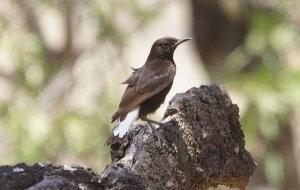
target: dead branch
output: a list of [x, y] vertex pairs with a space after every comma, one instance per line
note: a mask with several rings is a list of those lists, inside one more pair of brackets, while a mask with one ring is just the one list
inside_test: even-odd
[[50, 164], [43, 165], [37, 164], [32, 166], [22, 165], [0, 167], [0, 189], [22, 189], [26, 188], [33, 189], [45, 188], [50, 189], [195, 189], [200, 190], [219, 185], [224, 185], [234, 188], [244, 189], [253, 173], [256, 165], [250, 154], [245, 149], [244, 135], [239, 122], [239, 110], [237, 105], [233, 104], [227, 93], [221, 86], [214, 85], [191, 89], [185, 93], [178, 94], [172, 99], [163, 119], [163, 125], [154, 131], [147, 125], [133, 125], [123, 143], [113, 145], [111, 149], [112, 163], [106, 167], [101, 177], [90, 170], [77, 166], [62, 166]]

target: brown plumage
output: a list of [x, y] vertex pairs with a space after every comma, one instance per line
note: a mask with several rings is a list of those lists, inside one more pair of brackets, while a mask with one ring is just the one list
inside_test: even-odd
[[[120, 119], [120, 122], [124, 121], [127, 116], [132, 110], [136, 110], [137, 115], [132, 116], [132, 120], [136, 120], [138, 118], [149, 121], [146, 117], [149, 114], [155, 112], [164, 101], [166, 96], [171, 88], [176, 71], [176, 67], [173, 58], [173, 54], [177, 46], [183, 42], [190, 40], [192, 38], [185, 38], [180, 40], [175, 38], [169, 37], [165, 37], [155, 41], [152, 47], [149, 55], [145, 63], [141, 68], [137, 69], [133, 69], [132, 75], [125, 81], [121, 84], [126, 84], [128, 85], [122, 97], [119, 107], [118, 111], [112, 116], [112, 122], [117, 121], [115, 120]], [[123, 135], [118, 136], [119, 133], [115, 131], [116, 130], [122, 130], [117, 126], [109, 140], [108, 139], [108, 144], [112, 144], [116, 142], [118, 138], [123, 137]], [[127, 121], [131, 124], [132, 121]]]

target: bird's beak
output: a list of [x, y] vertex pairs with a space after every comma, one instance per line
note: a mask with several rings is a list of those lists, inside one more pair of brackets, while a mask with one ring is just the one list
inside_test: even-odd
[[187, 38], [178, 39], [178, 41], [171, 47], [174, 48], [175, 48], [182, 43], [193, 39], [191, 37], [187, 37]]

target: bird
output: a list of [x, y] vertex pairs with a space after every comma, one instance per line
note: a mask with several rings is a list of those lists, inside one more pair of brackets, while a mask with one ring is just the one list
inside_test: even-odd
[[121, 99], [118, 110], [112, 115], [111, 120], [112, 123], [119, 119], [119, 124], [116, 125], [111, 135], [107, 141], [107, 145], [111, 145], [119, 142], [123, 139], [133, 122], [139, 119], [147, 122], [151, 127], [151, 123], [157, 124], [159, 125], [160, 123], [147, 118], [147, 115], [155, 112], [165, 100], [166, 96], [171, 89], [176, 71], [176, 66], [173, 57], [174, 52], [177, 47], [184, 42], [191, 40], [193, 38], [185, 38], [179, 39], [171, 37], [164, 37], [155, 41], [152, 46], [149, 54], [144, 65], [139, 68], [132, 68], [133, 72], [128, 79], [121, 83], [128, 85], [124, 92]]

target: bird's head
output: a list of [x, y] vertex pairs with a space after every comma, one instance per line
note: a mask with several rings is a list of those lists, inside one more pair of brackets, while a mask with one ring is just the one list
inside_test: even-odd
[[155, 41], [151, 49], [149, 56], [153, 56], [157, 57], [161, 59], [169, 59], [173, 60], [173, 54], [177, 46], [182, 43], [188, 41], [192, 39], [193, 38], [186, 38], [178, 39], [171, 37], [163, 37], [165, 38], [161, 38]]

